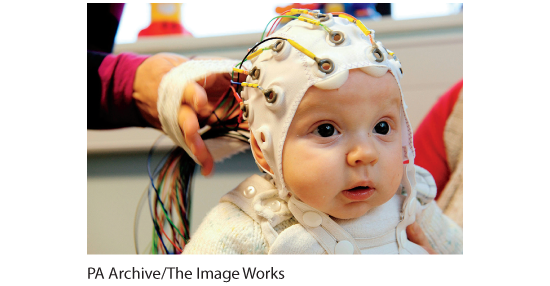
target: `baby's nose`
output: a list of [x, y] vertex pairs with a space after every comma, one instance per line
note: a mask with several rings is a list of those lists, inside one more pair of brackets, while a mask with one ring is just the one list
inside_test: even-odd
[[367, 142], [362, 142], [362, 144], [358, 144], [353, 147], [351, 151], [347, 155], [347, 162], [350, 166], [367, 165], [373, 165], [377, 163], [378, 159], [378, 153], [374, 145]]

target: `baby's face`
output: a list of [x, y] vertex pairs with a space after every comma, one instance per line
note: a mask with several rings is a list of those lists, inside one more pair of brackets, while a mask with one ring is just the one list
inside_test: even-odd
[[371, 209], [385, 203], [396, 193], [403, 175], [403, 163], [401, 137], [400, 102], [400, 92], [396, 81], [390, 73], [378, 78], [372, 77], [358, 70], [351, 70], [347, 82], [337, 90], [323, 90], [313, 87], [308, 90], [299, 106], [288, 131], [283, 151], [283, 174], [287, 187], [301, 200], [309, 205], [334, 217], [343, 219], [358, 218]]

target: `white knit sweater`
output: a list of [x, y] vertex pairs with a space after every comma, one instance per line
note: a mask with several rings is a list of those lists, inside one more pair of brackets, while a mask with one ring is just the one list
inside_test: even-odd
[[[184, 250], [184, 254], [265, 254], [276, 253], [299, 254], [323, 254], [327, 252], [316, 239], [290, 212], [286, 203], [274, 211], [267, 208], [263, 208], [259, 198], [245, 202], [246, 198], [241, 195], [241, 190], [247, 185], [246, 181], [238, 187], [224, 196], [219, 204], [213, 208], [201, 224], [189, 243]], [[395, 234], [391, 232], [399, 221], [399, 210], [404, 198], [400, 195], [396, 195], [387, 203], [370, 211], [362, 217], [352, 220], [333, 220], [354, 237], [363, 254], [388, 254], [397, 253], [397, 247], [395, 241]], [[445, 216], [433, 201], [424, 206], [417, 213], [417, 221], [426, 234], [431, 245], [436, 252], [444, 254], [462, 254], [462, 228]], [[265, 201], [277, 196], [276, 189], [256, 195]], [[420, 247], [407, 241], [411, 253], [424, 253]], [[275, 233], [268, 231], [273, 229]]]

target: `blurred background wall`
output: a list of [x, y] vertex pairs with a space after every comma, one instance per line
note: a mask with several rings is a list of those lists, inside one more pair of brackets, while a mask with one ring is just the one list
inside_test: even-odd
[[[87, 250], [89, 254], [127, 254], [136, 253], [133, 239], [139, 240], [140, 252], [144, 252], [151, 239], [152, 223], [146, 205], [140, 213], [136, 213], [140, 199], [149, 182], [147, 171], [147, 154], [154, 142], [162, 133], [156, 130], [141, 128], [126, 128], [117, 130], [101, 131], [88, 130], [87, 161]], [[410, 11], [403, 7], [385, 6], [386, 14], [363, 22], [368, 28], [376, 31], [376, 39], [396, 53], [402, 63], [404, 73], [402, 87], [408, 107], [408, 112], [413, 128], [417, 127], [423, 117], [441, 94], [463, 77], [463, 22], [462, 13], [455, 13], [457, 5], [449, 6], [447, 11], [427, 13], [428, 8], [414, 7], [420, 10], [412, 17]], [[213, 15], [196, 19], [196, 11], [201, 8], [203, 13], [208, 9], [191, 3], [182, 5], [182, 25], [196, 37], [166, 36], [142, 38], [136, 41], [138, 32], [147, 26], [151, 18], [149, 5], [135, 6], [127, 4], [119, 28], [114, 53], [133, 52], [143, 54], [152, 54], [160, 52], [171, 52], [189, 56], [221, 56], [241, 60], [247, 49], [259, 41], [263, 29], [269, 20], [276, 15], [274, 8], [264, 7], [268, 14], [251, 13], [249, 19], [236, 12], [227, 11], [231, 6], [218, 8], [208, 7]], [[255, 173], [260, 174], [249, 150], [215, 165], [214, 175], [207, 179], [197, 173], [195, 177], [191, 215], [191, 237], [204, 216], [218, 201], [221, 196], [236, 186], [247, 177]], [[170, 139], [164, 139], [158, 152], [153, 156], [152, 167], [158, 162], [163, 154], [171, 145]], [[239, 20], [228, 23], [214, 14], [228, 14]], [[238, 33], [224, 31], [228, 25], [247, 27]], [[129, 26], [133, 25], [134, 36], [126, 36]], [[134, 222], [138, 219], [137, 235], [134, 235]], [[441, 14], [451, 15], [432, 17]]]

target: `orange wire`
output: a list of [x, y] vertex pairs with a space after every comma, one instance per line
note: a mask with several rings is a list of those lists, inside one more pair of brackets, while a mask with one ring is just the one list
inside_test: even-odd
[[[276, 28], [279, 24], [281, 20], [283, 17], [277, 19], [269, 30], [265, 37], [267, 38], [273, 31], [273, 33], [275, 32], [274, 28]], [[280, 16], [285, 15], [286, 15], [287, 12], [291, 11], [290, 9], [283, 12], [284, 13], [279, 14]]]
[[267, 38], [272, 32], [272, 31], [274, 28], [275, 27], [278, 25], [279, 21], [282, 18], [277, 18], [279, 19], [275, 20], [273, 24], [269, 30], [265, 37]]
[[[243, 101], [235, 90], [233, 86], [231, 84], [230, 88], [232, 89], [234, 97], [235, 97], [239, 104], [241, 104]], [[241, 108], [239, 108], [239, 113], [238, 122], [239, 124], [242, 123], [243, 113]]]
[[181, 252], [183, 251], [177, 246], [177, 245], [173, 243], [165, 232], [163, 228], [161, 228], [162, 233], [164, 234], [171, 244]]

